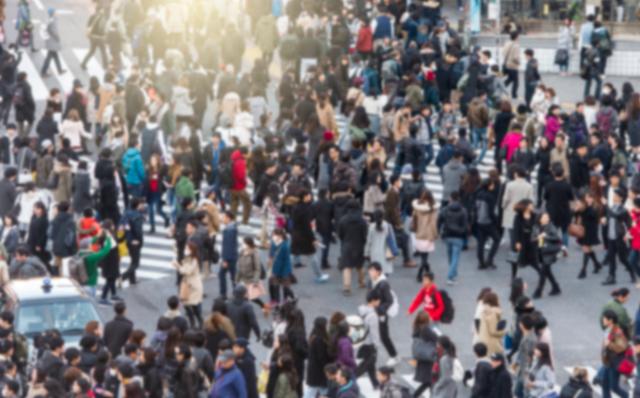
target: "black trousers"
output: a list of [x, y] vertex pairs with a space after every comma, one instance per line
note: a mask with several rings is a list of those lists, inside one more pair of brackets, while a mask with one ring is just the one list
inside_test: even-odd
[[83, 60], [81, 64], [83, 68], [86, 68], [86, 65], [89, 61], [91, 57], [95, 54], [96, 50], [99, 50], [102, 58], [102, 64], [105, 69], [108, 67], [108, 59], [105, 45], [103, 41], [93, 40], [95, 39], [90, 39], [90, 47], [89, 51]]
[[609, 276], [615, 279], [616, 275], [617, 267], [617, 263], [616, 258], [618, 258], [623, 265], [627, 270], [632, 277], [635, 278], [635, 274], [628, 260], [629, 255], [629, 251], [627, 246], [625, 242], [620, 239], [609, 239], [608, 242], [607, 255], [607, 259], [609, 263]]
[[407, 262], [411, 260], [411, 257], [409, 251], [409, 240], [407, 235], [403, 228], [395, 228], [394, 226], [394, 231], [397, 244], [398, 248], [401, 250], [403, 257], [404, 261]]
[[122, 276], [123, 280], [129, 279], [131, 284], [136, 284], [136, 271], [140, 264], [140, 260], [142, 245], [135, 245], [128, 243], [127, 245], [130, 257], [130, 264], [128, 268]]
[[[499, 248], [500, 240], [500, 234], [498, 228], [494, 225], [477, 225], [476, 232], [477, 230], [477, 258], [481, 266], [492, 263]], [[488, 239], [492, 239], [492, 243], [488, 258], [485, 259], [485, 244]]]
[[547, 279], [551, 284], [553, 290], [560, 290], [559, 285], [552, 271], [552, 264], [545, 263], [540, 261], [540, 274], [541, 276], [539, 285], [537, 290], [541, 293], [543, 290]]
[[52, 60], [55, 62], [56, 67], [58, 71], [58, 73], [62, 73], [62, 69], [61, 64], [59, 57], [59, 53], [56, 51], [49, 50], [47, 53], [45, 58], [43, 64], [41, 71], [41, 74], [45, 74], [48, 72], [49, 66]]
[[112, 297], [116, 295], [116, 278], [106, 278], [106, 281], [104, 286], [103, 287], [101, 299], [106, 300], [110, 290], [111, 294], [111, 298]]
[[372, 344], [365, 344], [361, 346], [357, 353], [357, 357], [363, 360], [358, 364], [355, 373], [357, 379], [361, 376], [366, 373], [370, 379], [372, 385], [377, 389], [378, 383], [376, 376], [376, 370], [377, 352], [375, 346]]
[[397, 352], [392, 340], [391, 341], [389, 330], [389, 319], [387, 315], [379, 317], [379, 329], [381, 341], [390, 357], [396, 358]]
[[511, 90], [511, 95], [513, 99], [517, 98], [519, 86], [519, 73], [517, 69], [513, 69], [505, 68], [505, 73], [506, 71], [507, 78], [504, 83], [506, 88], [510, 83], [512, 85]]

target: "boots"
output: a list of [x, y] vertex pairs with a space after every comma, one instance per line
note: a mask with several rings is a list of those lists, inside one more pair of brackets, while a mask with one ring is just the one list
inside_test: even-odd
[[606, 280], [602, 282], [602, 285], [614, 285], [616, 284], [616, 280], [614, 276], [613, 275], [609, 275]]
[[365, 277], [365, 271], [364, 267], [362, 267], [358, 269], [358, 276], [359, 288], [363, 289], [366, 288]]
[[594, 252], [590, 252], [589, 255], [594, 264], [594, 274], [598, 274], [602, 268], [603, 267], [601, 263], [598, 260], [595, 253]]
[[578, 276], [578, 279], [582, 279], [586, 278], [586, 272], [591, 253], [583, 253], [583, 262], [581, 270]]

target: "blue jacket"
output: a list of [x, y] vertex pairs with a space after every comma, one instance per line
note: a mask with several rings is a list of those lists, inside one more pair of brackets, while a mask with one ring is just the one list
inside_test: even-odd
[[145, 180], [145, 172], [141, 154], [139, 150], [135, 148], [129, 148], [124, 154], [122, 160], [122, 167], [125, 173], [125, 177], [127, 184], [134, 185], [138, 185], [142, 184]]
[[215, 382], [209, 396], [211, 398], [247, 398], [247, 394], [244, 377], [239, 369], [234, 365], [231, 369], [227, 370], [223, 369], [218, 369], [215, 373]]
[[273, 242], [271, 245], [269, 256], [273, 259], [272, 270], [272, 274], [277, 277], [281, 278], [288, 277], [292, 272], [290, 245], [289, 241], [285, 240], [278, 246]]
[[238, 257], [238, 232], [236, 223], [231, 223], [224, 228], [222, 232], [222, 249], [221, 257], [223, 261], [233, 262], [237, 261]]
[[378, 39], [391, 38], [392, 34], [392, 28], [391, 19], [385, 15], [381, 15], [376, 18], [376, 26], [375, 30], [373, 34], [373, 38], [374, 40]]

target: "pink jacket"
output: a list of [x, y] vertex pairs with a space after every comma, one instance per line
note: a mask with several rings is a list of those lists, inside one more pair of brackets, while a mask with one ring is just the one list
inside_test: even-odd
[[509, 131], [504, 137], [500, 147], [502, 148], [506, 148], [506, 160], [509, 164], [512, 156], [518, 148], [519, 144], [523, 137], [522, 132], [513, 131]]
[[554, 116], [550, 115], [546, 119], [546, 123], [544, 135], [548, 139], [550, 143], [554, 142], [556, 135], [560, 129], [560, 124], [558, 118]]

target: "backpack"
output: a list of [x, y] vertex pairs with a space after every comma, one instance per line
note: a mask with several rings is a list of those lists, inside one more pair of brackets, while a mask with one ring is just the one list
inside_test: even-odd
[[20, 106], [24, 106], [26, 102], [26, 96], [25, 87], [22, 85], [18, 85], [15, 90], [13, 96], [12, 101], [14, 105], [20, 107]]
[[612, 111], [606, 108], [597, 113], [596, 117], [596, 121], [599, 129], [602, 134], [608, 134], [613, 132]]
[[490, 225], [492, 222], [490, 215], [489, 206], [486, 200], [477, 199], [475, 202], [475, 207], [476, 223], [480, 225]]
[[75, 252], [77, 251], [77, 247], [76, 234], [75, 229], [72, 227], [67, 226], [67, 227], [64, 232], [64, 238], [63, 243], [65, 248], [66, 248], [71, 252]]
[[391, 288], [390, 291], [392, 298], [392, 303], [388, 308], [386, 312], [387, 316], [392, 318], [398, 315], [399, 311], [399, 303], [398, 298], [395, 292]]
[[452, 214], [449, 209], [445, 209], [444, 220], [444, 234], [449, 235], [465, 235], [467, 231], [467, 226], [466, 219], [464, 216], [464, 212], [460, 212], [459, 214]]
[[228, 161], [220, 167], [219, 178], [221, 188], [230, 189], [233, 185], [233, 176], [232, 172], [233, 168], [233, 161]]
[[88, 280], [88, 275], [84, 261], [84, 257], [78, 255], [70, 258], [68, 265], [68, 270], [70, 278], [76, 281], [81, 285], [85, 285]]
[[441, 316], [440, 321], [444, 324], [450, 324], [454, 320], [455, 314], [455, 308], [452, 300], [448, 293], [444, 290], [439, 290], [444, 308]]

